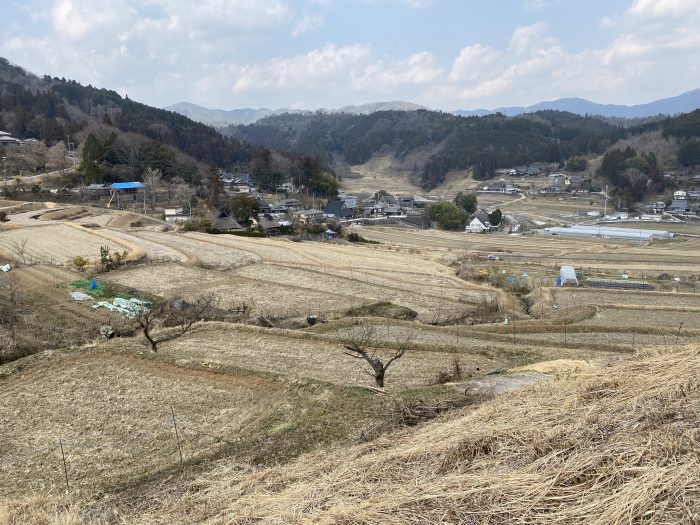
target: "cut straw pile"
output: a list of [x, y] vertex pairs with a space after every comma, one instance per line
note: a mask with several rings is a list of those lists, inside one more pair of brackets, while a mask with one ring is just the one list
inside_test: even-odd
[[477, 524], [548, 523], [587, 524], [658, 523], [700, 523], [700, 350], [696, 347], [670, 353], [657, 354], [567, 379], [515, 391], [499, 397], [475, 411], [348, 449], [305, 457], [286, 466], [247, 474], [224, 464], [189, 483], [184, 491], [170, 496], [154, 495], [155, 507], [124, 519], [124, 523], [205, 523], [209, 524], [288, 523], [400, 524], [453, 523]]

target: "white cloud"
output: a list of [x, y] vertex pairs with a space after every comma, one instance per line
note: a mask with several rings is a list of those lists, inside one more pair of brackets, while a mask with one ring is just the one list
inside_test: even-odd
[[298, 37], [304, 33], [318, 29], [322, 27], [324, 23], [324, 17], [320, 15], [305, 15], [299, 20], [297, 22], [294, 26], [291, 33], [293, 37]]
[[379, 91], [384, 91], [402, 86], [427, 84], [438, 78], [445, 71], [439, 65], [434, 55], [427, 52], [420, 52], [410, 56], [405, 59], [394, 62], [383, 60], [370, 64], [363, 70], [352, 74], [354, 86], [358, 89], [371, 89]]
[[349, 73], [351, 69], [361, 64], [369, 57], [370, 49], [369, 45], [359, 44], [344, 46], [337, 46], [333, 44], [328, 44], [321, 49], [315, 49], [307, 53], [289, 58], [276, 58], [260, 65], [251, 65], [242, 67], [233, 87], [234, 92], [242, 92], [253, 89], [307, 87], [320, 88], [326, 84], [315, 84], [321, 80], [331, 83], [338, 82]]
[[[302, 105], [306, 107], [336, 106], [382, 99], [409, 99], [434, 107], [488, 107], [527, 103], [574, 94], [599, 101], [635, 103], [698, 87], [700, 67], [700, 0], [631, 0], [627, 11], [607, 13], [599, 22], [609, 41], [587, 49], [569, 49], [566, 35], [556, 39], [550, 27], [557, 27], [545, 8], [558, 0], [523, 0], [525, 7], [538, 10], [539, 22], [510, 28], [510, 38], [486, 42], [466, 41], [449, 56], [444, 41], [424, 40], [421, 34], [386, 35], [367, 44], [359, 31], [356, 41], [319, 43], [317, 30], [341, 3], [328, 0], [73, 0], [23, 0], [22, 15], [0, 28], [0, 47], [7, 58], [39, 74], [63, 76], [99, 86], [128, 89], [130, 97], [161, 106], [183, 98], [218, 107]], [[389, 3], [409, 9], [439, 8], [443, 5], [433, 0], [361, 0], [359, 9], [372, 10], [374, 4]], [[397, 39], [410, 51], [385, 54], [388, 39]]]
[[474, 81], [490, 75], [499, 65], [503, 54], [490, 47], [479, 44], [475, 44], [463, 48], [453, 62], [449, 77], [449, 81], [456, 82]]
[[629, 13], [634, 16], [645, 17], [656, 17], [677, 16], [691, 14], [697, 15], [700, 10], [700, 5], [697, 0], [634, 0], [633, 6], [629, 9]]
[[518, 26], [514, 31], [511, 37], [510, 44], [510, 49], [514, 51], [518, 54], [522, 54], [534, 47], [551, 44], [554, 40], [550, 37], [546, 36], [548, 29], [548, 24], [542, 20], [527, 26]]

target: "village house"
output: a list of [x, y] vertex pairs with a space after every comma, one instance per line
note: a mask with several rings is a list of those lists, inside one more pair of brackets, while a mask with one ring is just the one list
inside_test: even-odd
[[211, 228], [216, 231], [225, 232], [242, 231], [244, 228], [226, 212], [222, 210], [219, 210], [208, 217], [211, 223]]
[[22, 145], [22, 140], [12, 137], [9, 132], [0, 131], [0, 146], [17, 145]]
[[661, 213], [666, 210], [666, 203], [662, 201], [657, 201], [651, 204], [651, 210], [655, 213]]
[[302, 201], [296, 199], [291, 198], [287, 199], [282, 199], [276, 202], [272, 203], [272, 206], [276, 208], [295, 209], [304, 207]]
[[269, 215], [259, 215], [258, 224], [265, 232], [269, 236], [275, 236], [280, 234], [282, 226], [279, 222]]
[[172, 223], [189, 220], [191, 218], [189, 213], [185, 212], [184, 206], [172, 206], [164, 208], [164, 216], [166, 222]]
[[324, 210], [325, 216], [341, 219], [346, 219], [354, 217], [354, 211], [346, 205], [346, 202], [341, 200], [333, 200], [328, 202]]
[[510, 184], [500, 183], [494, 183], [480, 187], [477, 191], [476, 189], [477, 193], [495, 193], [516, 194], [522, 191], [520, 189]]
[[305, 224], [319, 220], [324, 217], [324, 212], [320, 210], [314, 209], [307, 210], [301, 210], [294, 213], [294, 218], [298, 220], [303, 224]]
[[485, 233], [491, 230], [491, 226], [490, 222], [488, 218], [488, 214], [485, 210], [479, 209], [474, 215], [471, 220], [469, 224], [465, 227], [465, 232], [470, 233]]
[[690, 211], [690, 208], [687, 199], [675, 199], [670, 203], [672, 204], [668, 207], [668, 211], [672, 213], [686, 213]]
[[414, 206], [415, 199], [411, 196], [404, 196], [398, 198], [398, 203], [401, 208], [405, 208], [412, 209]]

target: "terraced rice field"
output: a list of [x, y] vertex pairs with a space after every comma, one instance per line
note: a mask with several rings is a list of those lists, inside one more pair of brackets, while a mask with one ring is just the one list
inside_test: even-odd
[[152, 261], [171, 262], [187, 262], [190, 258], [185, 252], [181, 251], [162, 243], [152, 241], [147, 239], [142, 235], [137, 238], [136, 233], [131, 233], [113, 228], [108, 230], [110, 235], [114, 237], [139, 246], [143, 249], [148, 260]]
[[[532, 362], [563, 359], [590, 360], [604, 359], [620, 353], [598, 348], [600, 343], [615, 344], [610, 341], [598, 341], [593, 337], [587, 339], [583, 337], [576, 341], [569, 339], [571, 344], [565, 347], [563, 334], [552, 334], [548, 329], [538, 333], [522, 333], [516, 328], [514, 332], [516, 337], [512, 338], [513, 332], [493, 333], [482, 332], [475, 328], [457, 327], [436, 327], [396, 322], [387, 329], [387, 324], [370, 320], [367, 324], [375, 327], [376, 338], [382, 343], [387, 344], [394, 342], [397, 329], [406, 329], [412, 334], [414, 343], [418, 348], [439, 351], [455, 352], [460, 358], [464, 355], [477, 355], [501, 362], [502, 366], [509, 368]], [[353, 329], [345, 323], [341, 322], [313, 328], [313, 332], [341, 339], [351, 334]], [[592, 336], [596, 334], [570, 334], [574, 336]], [[626, 344], [630, 342], [629, 337], [620, 343]]]
[[178, 418], [185, 457], [202, 457], [220, 450], [224, 443], [197, 431], [233, 439], [251, 425], [273, 411], [283, 398], [283, 392], [277, 384], [255, 377], [233, 376], [181, 370], [171, 365], [151, 362], [130, 356], [95, 352], [55, 355], [45, 363], [41, 361], [6, 379], [0, 392], [0, 454], [3, 458], [0, 470], [0, 497], [16, 494], [15, 490], [46, 492], [64, 485], [59, 439], [63, 442], [72, 490], [93, 493], [112, 488], [178, 465], [178, 451], [172, 421], [171, 406]]
[[681, 322], [684, 328], [689, 329], [700, 330], [700, 311], [664, 310], [657, 309], [652, 312], [645, 310], [624, 309], [613, 305], [612, 307], [598, 308], [598, 313], [592, 318], [579, 323], [585, 325], [603, 325], [613, 327], [642, 327], [646, 326], [651, 327], [677, 329]]
[[81, 256], [92, 260], [99, 259], [100, 246], [106, 246], [112, 251], [122, 251], [129, 248], [127, 246], [101, 236], [87, 229], [79, 227], [74, 227], [64, 224], [42, 226], [0, 231], [0, 253], [10, 258], [22, 258], [20, 248], [24, 245], [24, 257], [27, 261], [46, 262], [53, 262], [57, 264], [64, 264], [74, 256]]
[[700, 294], [665, 293], [647, 292], [635, 292], [618, 290], [614, 291], [608, 291], [595, 289], [557, 289], [553, 291], [557, 304], [561, 307], [567, 307], [579, 305], [610, 305], [646, 308], [664, 307], [679, 308], [698, 308], [700, 314]]
[[[295, 378], [309, 378], [344, 385], [373, 385], [374, 381], [363, 364], [344, 354], [342, 345], [338, 341], [312, 339], [283, 331], [210, 325], [162, 346], [161, 353], [176, 359], [179, 364], [186, 364], [191, 361], [202, 362], [208, 365], [236, 367], [277, 374]], [[392, 366], [387, 374], [388, 383], [394, 391], [433, 384], [438, 373], [448, 369], [454, 357], [450, 352], [409, 352]], [[500, 368], [503, 363], [473, 354], [463, 354], [464, 365], [475, 370], [477, 366], [490, 371]]]
[[202, 239], [181, 234], [150, 231], [140, 231], [134, 235], [150, 243], [156, 243], [167, 247], [185, 255], [193, 262], [209, 267], [223, 269], [234, 268], [250, 264], [259, 260], [256, 256], [231, 248], [225, 248]]

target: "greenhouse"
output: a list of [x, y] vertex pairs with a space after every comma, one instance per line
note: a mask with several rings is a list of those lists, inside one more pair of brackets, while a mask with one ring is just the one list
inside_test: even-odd
[[557, 227], [545, 228], [544, 232], [551, 235], [558, 235], [588, 237], [609, 238], [613, 239], [636, 240], [667, 239], [673, 237], [673, 233], [666, 231], [658, 230], [638, 229], [614, 227], [602, 227], [587, 225], [574, 225], [569, 227]]

